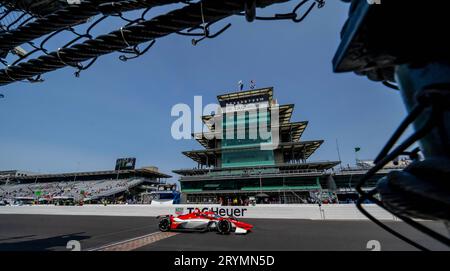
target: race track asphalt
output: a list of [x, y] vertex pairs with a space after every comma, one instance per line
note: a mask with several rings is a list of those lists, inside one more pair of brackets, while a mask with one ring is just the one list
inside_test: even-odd
[[70, 216], [48, 215], [2, 215], [0, 217], [0, 251], [33, 250], [33, 251], [52, 250], [68, 250], [66, 247], [67, 242], [71, 240], [76, 240], [80, 241], [82, 249], [95, 248], [113, 242], [115, 242], [155, 232], [156, 219], [149, 217], [124, 217], [102, 216]]
[[[338, 221], [254, 219], [243, 219], [243, 221], [254, 224], [255, 228], [252, 233], [245, 235], [222, 235], [211, 232], [203, 233], [180, 233], [140, 247], [136, 250], [152, 251], [169, 250], [179, 251], [200, 250], [236, 251], [241, 250], [367, 250], [367, 241], [374, 240], [379, 242], [382, 250], [415, 250], [413, 247], [391, 235], [369, 221]], [[71, 216], [49, 215], [0, 215], [0, 251], [35, 250], [67, 250], [66, 245], [69, 240], [80, 240], [82, 250], [87, 250], [130, 239], [158, 232], [156, 219], [151, 217]], [[402, 222], [386, 222], [391, 226], [417, 241], [428, 248], [435, 250], [444, 250], [448, 249], [424, 235], [419, 233]], [[442, 223], [428, 222], [426, 224], [444, 234], [449, 233]]]

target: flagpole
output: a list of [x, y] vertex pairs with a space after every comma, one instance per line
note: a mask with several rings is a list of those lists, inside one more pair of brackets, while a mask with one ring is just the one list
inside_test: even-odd
[[340, 164], [339, 164], [340, 166], [341, 171], [342, 169], [342, 162], [340, 154], [339, 143], [338, 145], [338, 140], [336, 137], [336, 144], [338, 157]]
[[358, 163], [358, 159], [359, 161], [358, 156], [358, 152], [360, 151], [360, 147], [356, 147], [354, 148], [355, 154], [355, 163], [357, 166]]

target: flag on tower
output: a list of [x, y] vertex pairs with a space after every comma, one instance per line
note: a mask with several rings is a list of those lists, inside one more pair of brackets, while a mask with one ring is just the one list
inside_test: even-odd
[[241, 79], [238, 83], [240, 91], [241, 90], [242, 92], [243, 88], [243, 82]]

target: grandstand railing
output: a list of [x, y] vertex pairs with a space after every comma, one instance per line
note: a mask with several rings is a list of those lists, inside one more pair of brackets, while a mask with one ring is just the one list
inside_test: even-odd
[[309, 176], [314, 177], [329, 174], [327, 171], [311, 170], [285, 170], [287, 171], [282, 171], [275, 173], [258, 173], [256, 172], [252, 173], [250, 172], [246, 174], [225, 173], [220, 175], [215, 176], [208, 173], [200, 175], [190, 176], [181, 176], [181, 180], [185, 181], [206, 180], [235, 179], [250, 178], [257, 178], [262, 177], [266, 178], [273, 177], [288, 177], [303, 176], [301, 177]]

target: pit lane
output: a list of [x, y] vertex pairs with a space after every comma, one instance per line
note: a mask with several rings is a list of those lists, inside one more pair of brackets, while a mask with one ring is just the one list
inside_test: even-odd
[[[93, 216], [39, 215], [24, 215], [8, 214], [0, 216], [0, 251], [59, 250], [67, 250], [66, 245], [69, 240], [76, 240], [80, 242], [82, 251], [108, 247], [115, 244], [122, 244], [122, 247], [114, 247], [108, 250], [137, 250], [150, 251], [173, 250], [177, 251], [204, 250], [234, 251], [241, 250], [367, 250], [367, 242], [371, 240], [379, 241], [382, 250], [414, 250], [414, 248], [387, 233], [369, 221], [350, 221], [282, 219], [242, 219], [255, 225], [253, 232], [247, 235], [222, 235], [211, 232], [207, 233], [181, 233], [174, 235], [162, 236], [158, 235], [157, 220], [153, 217]], [[402, 222], [391, 222], [385, 222], [418, 241], [427, 247], [434, 250], [444, 250], [449, 249], [432, 240], [428, 237], [419, 233]], [[447, 229], [440, 223], [432, 222], [425, 223], [442, 233], [447, 234]], [[130, 240], [139, 243], [125, 246], [123, 244], [130, 244]]]

